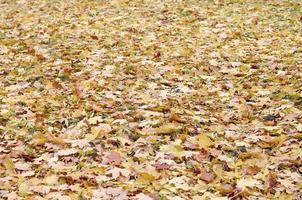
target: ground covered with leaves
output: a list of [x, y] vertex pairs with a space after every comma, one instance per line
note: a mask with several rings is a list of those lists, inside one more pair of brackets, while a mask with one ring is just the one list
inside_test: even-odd
[[202, 0], [79, 0], [0, 0], [0, 199], [55, 199], [59, 200], [92, 199], [134, 200], [272, 199], [301, 200], [302, 180], [302, 140], [302, 13], [301, 2], [286, 0], [222, 0], [218, 1]]

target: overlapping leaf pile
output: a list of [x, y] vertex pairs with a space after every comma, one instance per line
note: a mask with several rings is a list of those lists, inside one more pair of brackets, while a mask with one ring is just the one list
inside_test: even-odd
[[136, 200], [227, 199], [301, 199], [302, 131], [302, 33], [301, 2], [292, 0], [222, 0], [218, 1], [178, 0], [102, 0], [27, 0], [0, 0], [0, 199], [95, 199]]

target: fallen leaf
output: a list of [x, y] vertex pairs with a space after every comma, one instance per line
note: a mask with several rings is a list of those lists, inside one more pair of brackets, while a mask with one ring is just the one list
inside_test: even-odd
[[34, 134], [32, 138], [32, 141], [30, 142], [34, 143], [32, 144], [36, 146], [43, 145], [47, 142], [47, 138], [46, 138], [45, 134], [41, 133], [42, 132], [38, 132]]
[[25, 171], [30, 170], [32, 165], [31, 163], [24, 163], [19, 162], [15, 163], [15, 169]]
[[15, 166], [12, 160], [13, 159], [7, 158], [6, 158], [4, 162], [4, 165], [7, 171], [7, 172], [11, 173], [15, 173]]
[[165, 163], [157, 163], [155, 164], [154, 165], [157, 170], [167, 170], [171, 168], [173, 166]]
[[66, 142], [62, 139], [58, 137], [51, 133], [46, 133], [47, 142], [54, 143], [52, 144], [57, 144], [64, 145]]
[[247, 187], [252, 188], [257, 187], [262, 188], [262, 185], [260, 181], [258, 180], [257, 180], [250, 178], [243, 178], [237, 181], [237, 187], [242, 189], [249, 188]]
[[137, 200], [155, 200], [153, 198], [149, 197], [150, 196], [143, 194], [145, 193], [141, 193], [137, 194], [134, 198]]
[[183, 176], [179, 176], [181, 177], [175, 177], [170, 180], [169, 183], [170, 184], [174, 185], [176, 188], [186, 190], [190, 190], [190, 188], [187, 181], [187, 177]]
[[121, 164], [121, 162], [125, 159], [117, 152], [112, 152], [106, 156], [107, 162], [110, 163], [115, 163], [117, 165]]
[[44, 183], [48, 185], [54, 185], [58, 184], [59, 178], [57, 175], [49, 175], [51, 176], [46, 176], [43, 180]]
[[200, 179], [208, 183], [212, 182], [215, 178], [215, 175], [212, 173], [205, 173], [207, 172], [203, 173], [200, 175]]
[[112, 130], [110, 125], [106, 124], [99, 124], [98, 126], [94, 127], [91, 128], [91, 134], [86, 135], [86, 139], [90, 140], [94, 140], [94, 139], [103, 137], [104, 136], [110, 132], [112, 131], [110, 130]]
[[113, 179], [115, 179], [119, 177], [120, 176], [127, 177], [125, 178], [129, 179], [131, 172], [130, 170], [129, 172], [129, 170], [116, 167], [115, 167], [111, 169], [107, 172], [107, 174], [111, 174]]
[[197, 137], [197, 141], [199, 146], [202, 148], [208, 149], [208, 148], [214, 144], [214, 143], [207, 135], [203, 134], [199, 134]]
[[220, 194], [225, 195], [231, 194], [234, 190], [234, 187], [230, 184], [221, 184], [223, 185], [219, 186], [219, 190]]
[[293, 121], [297, 120], [297, 119], [299, 116], [299, 114], [295, 113], [290, 113], [286, 115], [286, 117], [285, 115], [283, 119], [289, 121]]
[[76, 149], [70, 148], [72, 149], [64, 149], [60, 150], [57, 152], [58, 156], [66, 156], [73, 155], [78, 153], [78, 150]]
[[146, 172], [143, 172], [139, 174], [139, 177], [137, 181], [142, 184], [147, 184], [151, 183], [156, 180], [155, 176], [153, 176], [153, 175]]
[[23, 182], [19, 185], [18, 190], [18, 191], [21, 196], [24, 196], [30, 193], [30, 190], [28, 184], [25, 182]]
[[156, 129], [156, 133], [159, 134], [172, 134], [177, 132], [181, 130], [181, 126], [178, 125], [173, 123], [167, 123], [163, 125]]

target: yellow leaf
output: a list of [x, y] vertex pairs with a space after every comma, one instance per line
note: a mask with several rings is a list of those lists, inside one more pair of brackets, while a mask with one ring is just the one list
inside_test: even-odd
[[200, 147], [207, 148], [213, 145], [214, 144], [213, 142], [207, 135], [203, 134], [199, 134], [197, 137], [197, 140]]
[[34, 134], [32, 138], [32, 141], [33, 145], [37, 146], [42, 145], [44, 145], [45, 144], [47, 140], [44, 134], [40, 132], [38, 132]]
[[92, 135], [96, 136], [95, 137], [96, 139], [97, 137], [102, 135], [102, 128], [98, 127], [92, 127], [91, 130]]
[[290, 194], [281, 194], [279, 197], [279, 199], [286, 200], [293, 200], [294, 198], [294, 196]]
[[171, 123], [167, 123], [156, 129], [156, 133], [159, 134], [171, 134], [179, 131], [180, 129], [181, 131], [181, 126]]
[[141, 172], [138, 179], [138, 183], [139, 182], [143, 184], [146, 183], [144, 184], [152, 182], [155, 180], [155, 177], [152, 175], [148, 173], [144, 172], [142, 174]]
[[58, 176], [56, 175], [53, 175], [45, 177], [43, 182], [48, 185], [54, 185], [58, 184]]
[[86, 139], [91, 140], [93, 140], [104, 136], [111, 131], [111, 129], [110, 125], [104, 124], [100, 124], [99, 126], [93, 127], [91, 129], [91, 134], [87, 134], [86, 137]]
[[5, 158], [4, 165], [6, 169], [9, 173], [15, 173], [15, 166], [12, 160], [13, 159], [8, 158], [6, 160]]
[[20, 184], [18, 189], [21, 196], [22, 195], [23, 196], [28, 194], [30, 191], [28, 184], [25, 182], [24, 182]]
[[104, 174], [106, 172], [106, 168], [104, 167], [99, 166], [101, 167], [96, 167], [89, 169], [89, 172], [94, 173], [100, 174]]
[[223, 177], [224, 173], [223, 166], [220, 164], [217, 164], [213, 165], [213, 172], [217, 175], [215, 176], [222, 177]]
[[183, 56], [187, 58], [191, 57], [193, 53], [192, 49], [186, 47], [182, 49], [182, 56]]
[[170, 148], [170, 152], [174, 154], [176, 156], [180, 158], [184, 155], [184, 151], [182, 147], [183, 146], [178, 145], [174, 145], [172, 146], [171, 144]]
[[2, 39], [4, 40], [0, 40], [0, 44], [2, 44], [8, 46], [12, 46], [16, 44], [17, 42], [17, 40], [13, 39]]
[[270, 143], [276, 146], [278, 146], [278, 147], [282, 145], [282, 143], [283, 143], [289, 138], [285, 135], [280, 135], [282, 136], [277, 137], [273, 139], [272, 139]]
[[90, 141], [95, 140], [97, 137], [98, 139], [98, 134], [87, 134], [85, 138]]

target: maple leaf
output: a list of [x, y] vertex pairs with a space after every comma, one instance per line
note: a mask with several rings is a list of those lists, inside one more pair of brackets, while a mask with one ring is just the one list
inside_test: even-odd
[[119, 154], [121, 153], [116, 152], [112, 152], [105, 157], [107, 160], [106, 159], [107, 163], [113, 163], [117, 165], [121, 164], [121, 162], [125, 159]]

